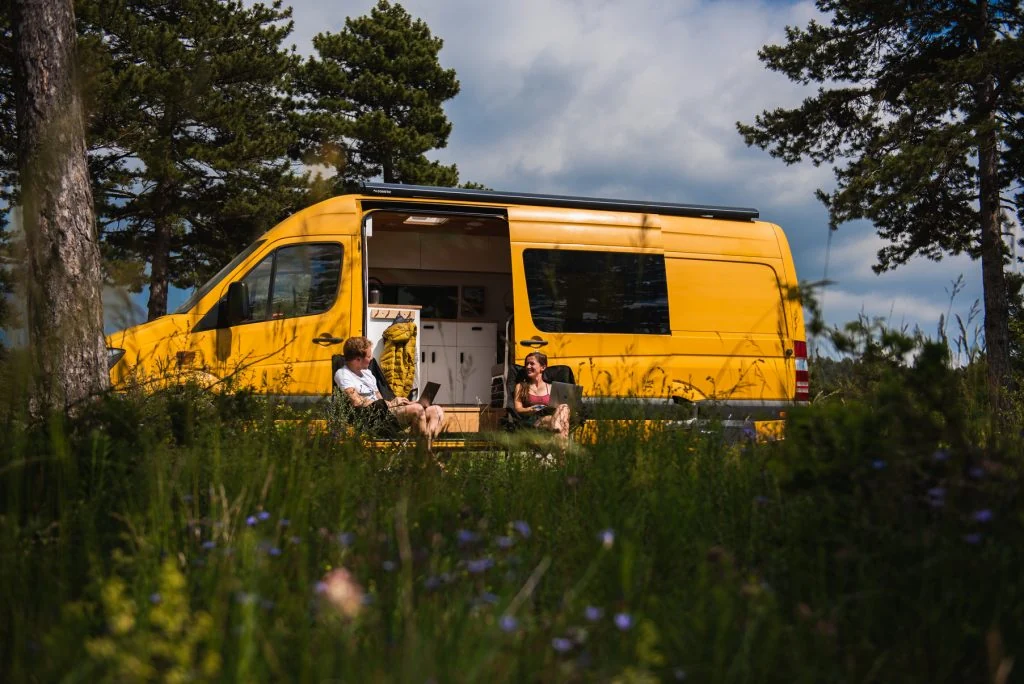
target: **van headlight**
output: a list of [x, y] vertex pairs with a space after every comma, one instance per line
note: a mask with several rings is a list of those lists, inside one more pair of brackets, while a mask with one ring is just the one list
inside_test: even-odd
[[125, 354], [125, 350], [118, 348], [108, 348], [108, 370], [112, 369]]

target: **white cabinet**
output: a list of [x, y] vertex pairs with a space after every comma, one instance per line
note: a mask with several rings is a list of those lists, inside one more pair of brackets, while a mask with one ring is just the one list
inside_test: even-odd
[[496, 358], [497, 340], [495, 323], [464, 322], [425, 320], [421, 324], [421, 345], [420, 363], [424, 380], [439, 382], [441, 386], [436, 403], [484, 405], [489, 404], [491, 368]]

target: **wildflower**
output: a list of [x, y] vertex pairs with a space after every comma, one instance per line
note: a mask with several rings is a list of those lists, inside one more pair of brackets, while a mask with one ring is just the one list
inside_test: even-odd
[[874, 470], [882, 470], [886, 468], [887, 464], [885, 460], [881, 459], [877, 459], [872, 461], [871, 466]]
[[293, 545], [297, 545], [301, 543], [301, 537], [297, 536], [291, 536], [289, 539], [289, 543]]
[[569, 639], [560, 637], [552, 638], [551, 645], [554, 650], [559, 653], [565, 653], [572, 649], [572, 643]]
[[613, 528], [608, 528], [598, 533], [598, 538], [601, 542], [603, 547], [606, 549], [611, 549], [614, 543], [615, 535]]
[[502, 549], [507, 549], [513, 546], [514, 542], [513, 538], [508, 536], [498, 536], [495, 541], [498, 547]]
[[457, 540], [460, 545], [466, 545], [474, 543], [479, 540], [479, 535], [471, 530], [463, 529], [459, 529], [457, 532]]
[[203, 549], [208, 551], [213, 549], [216, 547], [216, 543], [211, 540], [203, 542], [201, 546]]
[[678, 667], [673, 670], [673, 675], [676, 681], [684, 681], [687, 677], [687, 673], [682, 667]]
[[969, 544], [974, 545], [979, 544], [982, 540], [982, 535], [979, 533], [969, 533], [963, 537], [964, 541]]
[[354, 533], [348, 532], [341, 532], [337, 537], [339, 542], [342, 546], [349, 547], [354, 543], [355, 539]]
[[284, 527], [286, 527], [290, 525], [290, 520], [286, 518], [282, 518], [279, 522], [279, 526]]
[[257, 523], [257, 518], [251, 515], [246, 518], [246, 524], [251, 527], [256, 525]]
[[430, 591], [433, 591], [437, 589], [441, 586], [442, 582], [440, 578], [436, 576], [429, 576], [423, 580], [424, 588]]
[[633, 619], [628, 613], [622, 612], [615, 615], [614, 620], [616, 627], [623, 631], [629, 630], [633, 624]]
[[366, 603], [367, 597], [362, 588], [347, 569], [341, 568], [336, 568], [325, 575], [322, 581], [317, 584], [317, 592], [324, 598], [327, 603], [335, 609], [343, 616], [349, 618], [357, 617]]
[[532, 532], [530, 527], [528, 523], [522, 520], [518, 520], [513, 522], [513, 527], [524, 539], [530, 537]]
[[266, 599], [261, 599], [259, 604], [262, 609], [266, 611], [270, 611], [274, 608], [275, 604], [272, 600]]
[[479, 596], [479, 600], [481, 603], [493, 605], [499, 603], [499, 597], [495, 594], [491, 592], [485, 592]]
[[517, 630], [518, 626], [518, 622], [515, 617], [505, 614], [499, 620], [499, 626], [502, 631], [507, 633], [511, 633]]
[[928, 490], [928, 496], [932, 498], [944, 498], [946, 494], [945, 488], [941, 487], [933, 487]]
[[282, 554], [282, 550], [278, 547], [274, 546], [268, 550], [269, 555], [274, 556], [279, 556]]
[[397, 566], [395, 562], [390, 560], [386, 560], [382, 562], [382, 568], [387, 572], [393, 572]]
[[973, 479], [982, 479], [985, 477], [985, 473], [984, 469], [980, 467], [975, 466], [968, 469], [968, 475]]
[[937, 462], [944, 462], [948, 460], [950, 455], [948, 450], [943, 449], [939, 449], [934, 452], [932, 456], [933, 460]]
[[257, 518], [261, 521], [265, 521], [269, 519], [271, 517], [269, 512], [265, 511], [261, 511], [257, 514]]
[[149, 597], [150, 603], [155, 604], [159, 604], [162, 600], [162, 595], [158, 592], [153, 592]]
[[591, 622], [595, 622], [601, 619], [603, 615], [603, 609], [596, 606], [587, 606], [584, 610], [584, 617]]
[[484, 572], [494, 566], [494, 561], [489, 558], [483, 558], [481, 559], [471, 560], [467, 562], [467, 570], [472, 574], [478, 574]]
[[985, 523], [991, 521], [993, 517], [992, 511], [989, 509], [982, 509], [977, 511], [972, 515], [972, 519], [976, 522]]
[[183, 501], [186, 503], [191, 503], [193, 500], [193, 496], [189, 494], [185, 494], [183, 497]]

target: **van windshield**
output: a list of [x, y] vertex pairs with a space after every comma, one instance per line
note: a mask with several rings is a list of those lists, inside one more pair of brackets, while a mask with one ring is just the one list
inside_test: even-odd
[[258, 248], [263, 244], [264, 240], [258, 240], [247, 247], [203, 285], [199, 288], [180, 306], [173, 312], [176, 314], [183, 314], [189, 311], [208, 293], [221, 282], [224, 277], [225, 277]]

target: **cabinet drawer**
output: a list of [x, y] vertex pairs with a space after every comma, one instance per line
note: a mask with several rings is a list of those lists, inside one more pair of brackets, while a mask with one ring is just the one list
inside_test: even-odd
[[452, 322], [445, 322], [427, 319], [421, 321], [420, 328], [420, 335], [419, 344], [433, 346], [455, 346], [457, 342], [457, 337], [456, 324]]
[[497, 342], [497, 328], [495, 323], [457, 322], [457, 344], [460, 348], [471, 347], [481, 347], [496, 348]]

